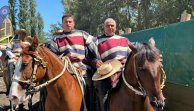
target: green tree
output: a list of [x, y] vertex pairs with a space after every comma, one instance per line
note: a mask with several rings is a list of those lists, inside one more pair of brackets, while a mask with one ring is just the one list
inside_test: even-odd
[[54, 32], [57, 30], [62, 30], [62, 25], [59, 23], [55, 24], [51, 24], [50, 27], [49, 33], [47, 33], [47, 37], [48, 39], [52, 39], [56, 36], [54, 36]]
[[18, 16], [19, 20], [19, 24], [18, 24], [20, 29], [24, 29], [29, 30], [30, 26], [29, 25], [29, 18], [28, 20], [29, 16], [29, 7], [28, 9], [29, 4], [29, 0], [19, 0], [19, 12]]
[[13, 31], [17, 30], [16, 29], [16, 15], [17, 11], [16, 6], [16, 0], [9, 0], [8, 3], [9, 1], [10, 14], [9, 18], [10, 18], [13, 28]]
[[30, 28], [31, 36], [33, 36], [37, 35], [37, 23], [36, 10], [36, 1], [34, 0], [30, 0], [30, 11], [29, 9], [30, 13], [30, 18], [29, 16], [30, 20]]
[[106, 18], [110, 17], [114, 18], [117, 22], [118, 28], [123, 30], [126, 28], [131, 27], [134, 31], [143, 30], [148, 28], [157, 27], [163, 25], [179, 22], [181, 13], [186, 9], [188, 13], [193, 14], [194, 12], [194, 0], [90, 0], [90, 2], [87, 0], [62, 0], [62, 2], [64, 6], [64, 12], [67, 13], [73, 13], [75, 16], [76, 24], [76, 28], [85, 30], [92, 34], [97, 35], [103, 32], [102, 27], [103, 22]]
[[40, 13], [38, 11], [37, 16], [37, 25], [36, 23], [37, 27], [37, 34], [41, 42], [44, 42], [45, 38], [44, 35], [45, 35], [43, 31], [44, 27], [44, 23], [43, 18], [42, 18]]
[[[103, 23], [106, 18], [110, 17], [114, 18], [117, 22], [117, 25], [119, 29], [121, 28], [125, 29], [123, 28], [129, 27], [129, 17], [131, 16], [126, 16], [126, 12], [125, 14], [122, 10], [122, 7], [126, 7], [126, 4], [127, 0], [119, 1], [121, 0], [90, 0], [90, 2], [89, 2], [86, 0], [78, 1], [80, 0], [62, 0], [65, 8], [65, 12], [68, 13], [73, 13], [75, 16], [76, 26], [79, 30], [80, 29], [84, 30], [94, 35], [98, 35], [102, 33], [103, 33]], [[73, 7], [70, 6], [73, 4]]]
[[[36, 35], [40, 38], [41, 42], [43, 42], [45, 37], [44, 38], [45, 34], [43, 30], [44, 28], [44, 22], [42, 18], [40, 13], [38, 12], [36, 15], [36, 0], [18, 0], [18, 6], [15, 5], [17, 5], [17, 1], [15, 0], [9, 0], [10, 14], [10, 18], [12, 22], [13, 26], [13, 30], [15, 31], [17, 26], [20, 29], [25, 29], [32, 35], [30, 36], [34, 36]], [[18, 23], [15, 21], [18, 20]], [[19, 11], [19, 12], [16, 11], [20, 10]], [[18, 16], [15, 15], [17, 14]]]
[[77, 9], [77, 5], [79, 1], [80, 0], [61, 0], [61, 2], [64, 8], [64, 13], [70, 13], [75, 12], [76, 7]]

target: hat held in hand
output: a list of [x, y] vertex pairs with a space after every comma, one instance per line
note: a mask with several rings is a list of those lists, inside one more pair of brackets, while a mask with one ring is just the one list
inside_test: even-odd
[[107, 61], [102, 64], [97, 70], [94, 74], [92, 78], [92, 80], [96, 81], [99, 80], [105, 79], [111, 76], [117, 72], [119, 71], [122, 66], [122, 64], [120, 63], [121, 62], [115, 59], [112, 60], [108, 61]]

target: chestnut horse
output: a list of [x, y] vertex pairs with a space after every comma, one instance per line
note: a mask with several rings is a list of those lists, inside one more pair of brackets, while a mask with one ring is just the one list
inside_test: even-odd
[[[131, 44], [128, 46], [130, 47], [132, 51], [130, 56], [129, 56], [125, 65], [125, 69], [121, 76], [122, 76], [120, 79], [118, 84], [116, 88], [112, 90], [109, 96], [108, 103], [108, 111], [158, 111], [163, 110], [164, 105], [164, 101], [165, 99], [162, 92], [162, 88], [166, 77], [163, 71], [162, 66], [159, 50], [155, 47], [155, 43], [154, 39], [150, 39], [150, 44], [145, 44], [147, 43], [141, 44], [139, 43], [135, 46]], [[161, 82], [162, 77], [164, 78], [162, 83]], [[161, 72], [163, 72], [163, 76], [162, 74]]]
[[[22, 52], [21, 57], [16, 66], [15, 74], [14, 75], [12, 85], [10, 91], [9, 98], [13, 103], [17, 104], [24, 101], [28, 98], [28, 93], [33, 93], [33, 91], [37, 91], [43, 87], [45, 86], [47, 90], [47, 94], [45, 104], [45, 111], [80, 111], [82, 108], [82, 92], [78, 82], [76, 78], [71, 75], [67, 69], [69, 69], [69, 65], [66, 64], [50, 51], [50, 50], [43, 46], [38, 46], [38, 38], [36, 37], [35, 36], [31, 46], [27, 47], [24, 48]], [[47, 82], [40, 85], [39, 86], [38, 82], [43, 80]], [[29, 89], [25, 92], [24, 90], [25, 88]]]

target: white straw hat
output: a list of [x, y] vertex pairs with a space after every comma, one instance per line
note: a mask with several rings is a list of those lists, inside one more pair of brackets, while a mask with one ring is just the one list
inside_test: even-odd
[[92, 80], [97, 81], [97, 80], [101, 80], [107, 78], [111, 76], [117, 72], [119, 71], [122, 66], [122, 64], [120, 63], [121, 62], [115, 59], [112, 59], [114, 60], [104, 62], [103, 65], [100, 66], [94, 74], [92, 78]]

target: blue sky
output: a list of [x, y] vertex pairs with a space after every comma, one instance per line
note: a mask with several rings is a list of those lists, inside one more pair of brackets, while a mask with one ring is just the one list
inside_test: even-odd
[[[55, 23], [59, 23], [57, 22], [61, 23], [61, 18], [63, 14], [64, 10], [63, 12], [63, 7], [61, 1], [62, 0], [36, 0], [36, 4], [37, 6], [36, 11], [37, 9], [38, 13], [39, 11], [44, 21], [44, 30], [46, 33], [49, 29], [50, 31], [50, 25]], [[0, 9], [3, 6], [8, 5], [8, 0], [1, 0], [0, 3]]]

